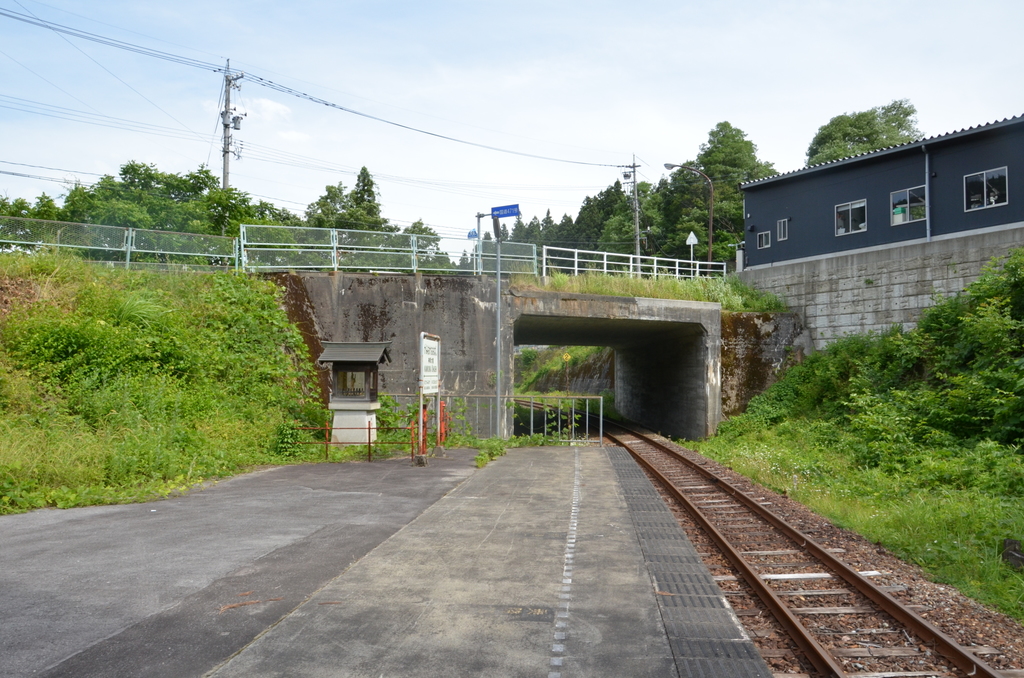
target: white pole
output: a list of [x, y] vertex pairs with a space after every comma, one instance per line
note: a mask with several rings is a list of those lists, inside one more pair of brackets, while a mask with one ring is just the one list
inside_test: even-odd
[[502, 387], [501, 370], [501, 279], [500, 225], [496, 216], [493, 220], [495, 233], [496, 249], [496, 368], [495, 372], [496, 382], [496, 409], [495, 416], [497, 435], [503, 439], [503, 426], [501, 404]]

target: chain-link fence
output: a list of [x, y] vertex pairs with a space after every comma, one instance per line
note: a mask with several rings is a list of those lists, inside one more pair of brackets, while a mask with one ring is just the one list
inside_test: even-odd
[[[73, 248], [84, 252], [87, 259], [117, 265], [160, 270], [222, 270], [238, 268], [248, 271], [311, 270], [494, 274], [497, 265], [495, 241], [475, 241], [472, 252], [464, 252], [458, 264], [443, 248], [440, 236], [320, 228], [261, 225], [241, 225], [239, 239], [220, 236], [0, 216], [0, 251], [28, 251], [41, 247]], [[668, 276], [679, 278], [725, 275], [727, 264], [560, 248], [545, 246], [539, 261], [536, 244], [503, 242], [501, 246], [501, 272], [548, 275], [554, 271], [576, 275], [589, 272], [654, 277]]]
[[237, 241], [233, 238], [210, 235], [141, 229], [93, 224], [41, 220], [16, 217], [0, 217], [0, 250], [15, 251], [31, 251], [41, 247], [73, 248], [82, 251], [87, 259], [125, 267], [152, 268], [160, 270], [222, 270], [237, 267]]
[[[246, 271], [299, 269], [450, 273], [462, 272], [450, 254], [442, 249], [442, 238], [438, 236], [351, 230], [255, 225], [243, 225], [240, 229], [242, 266]], [[536, 247], [530, 244], [502, 243], [502, 270], [510, 272], [537, 273]], [[495, 271], [494, 243], [485, 243], [482, 258], [484, 271]], [[474, 262], [481, 259], [480, 252], [474, 252]]]
[[[501, 273], [519, 273], [536, 275], [538, 271], [536, 251], [536, 245], [527, 243], [507, 242], [501, 242]], [[496, 246], [495, 241], [480, 241], [480, 246], [477, 252], [477, 258], [481, 265], [482, 273], [494, 273], [496, 269]]]

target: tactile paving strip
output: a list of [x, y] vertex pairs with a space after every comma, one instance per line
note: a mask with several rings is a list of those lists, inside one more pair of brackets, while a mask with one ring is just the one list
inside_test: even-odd
[[772, 678], [772, 673], [761, 657], [688, 538], [649, 480], [627, 451], [621, 448], [606, 448], [637, 533], [679, 674], [682, 678]]

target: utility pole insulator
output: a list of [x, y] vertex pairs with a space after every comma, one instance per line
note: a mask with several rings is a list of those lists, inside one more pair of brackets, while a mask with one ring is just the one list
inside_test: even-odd
[[[230, 60], [228, 60], [225, 70], [224, 108], [220, 113], [222, 121], [223, 133], [222, 162], [223, 167], [222, 188], [226, 190], [229, 186], [229, 165], [232, 152], [232, 140], [231, 129], [240, 130], [241, 121], [245, 114], [235, 115], [236, 111], [231, 106], [231, 89], [240, 89], [238, 82], [244, 77], [244, 73], [238, 73], [232, 74], [230, 67]], [[237, 152], [235, 157], [240, 157]], [[222, 227], [222, 236], [224, 230]]]

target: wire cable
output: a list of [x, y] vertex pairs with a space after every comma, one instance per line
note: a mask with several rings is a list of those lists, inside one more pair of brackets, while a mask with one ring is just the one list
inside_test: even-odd
[[[474, 142], [399, 123], [382, 117], [359, 111], [301, 91], [251, 73], [245, 73], [247, 79], [265, 88], [398, 128], [451, 142], [501, 153], [554, 162], [595, 167], [627, 167], [621, 164], [587, 162], [528, 153]], [[227, 74], [241, 72], [214, 64], [110, 38], [8, 10], [0, 9], [0, 15], [77, 38], [186, 66]]]

